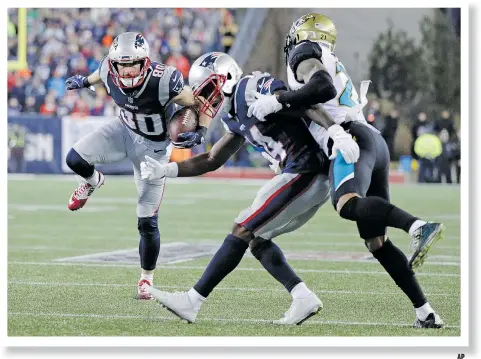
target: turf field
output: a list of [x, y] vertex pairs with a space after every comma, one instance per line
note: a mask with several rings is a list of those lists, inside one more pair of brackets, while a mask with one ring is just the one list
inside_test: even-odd
[[[376, 261], [369, 256], [361, 240], [357, 237], [355, 224], [340, 220], [330, 204], [323, 207], [312, 220], [296, 232], [277, 239], [278, 245], [285, 251], [292, 266], [324, 303], [324, 310], [301, 326], [281, 327], [269, 324], [269, 320], [281, 318], [290, 305], [290, 295], [266, 273], [255, 259], [247, 255], [237, 269], [220, 284], [203, 306], [196, 324], [189, 325], [181, 321], [153, 301], [135, 300], [137, 282], [139, 277], [137, 219], [135, 213], [136, 196], [133, 181], [129, 178], [108, 176], [104, 187], [97, 192], [84, 209], [74, 212], [67, 211], [67, 201], [76, 184], [74, 177], [9, 177], [8, 192], [9, 213], [8, 262], [8, 336], [178, 336], [182, 335], [259, 336], [414, 336], [429, 335], [460, 336], [460, 207], [459, 186], [433, 186], [399, 185], [392, 188], [392, 201], [417, 215], [434, 220], [441, 220], [446, 226], [446, 237], [432, 252], [429, 260], [419, 272], [419, 279], [432, 305], [449, 327], [440, 331], [409, 328], [415, 319], [412, 306]], [[250, 204], [261, 182], [189, 181], [176, 180], [168, 182], [159, 215], [162, 245], [173, 256], [157, 268], [155, 286], [172, 291], [188, 289], [195, 283], [210, 259], [210, 255], [187, 260], [191, 250], [194, 258], [202, 248], [210, 251], [221, 244], [239, 211]], [[407, 251], [409, 239], [402, 231], [390, 230], [390, 237], [400, 248]]]

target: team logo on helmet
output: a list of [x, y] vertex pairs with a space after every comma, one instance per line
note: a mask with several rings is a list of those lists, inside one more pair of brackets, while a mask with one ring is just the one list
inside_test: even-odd
[[118, 35], [113, 41], [112, 45], [115, 51], [116, 49], [117, 51], [118, 43]]
[[306, 22], [310, 19], [314, 19], [315, 16], [313, 14], [309, 14], [300, 18], [294, 22], [290, 30], [290, 33], [292, 33], [296, 31], [298, 27], [305, 23]]
[[134, 45], [136, 49], [140, 47], [144, 47], [145, 46], [145, 42], [144, 38], [141, 34], [137, 34], [136, 37]]
[[200, 66], [208, 68], [214, 71], [214, 70], [213, 66], [215, 62], [215, 61], [223, 54], [218, 52], [214, 52], [206, 56], [206, 57], [200, 64]]

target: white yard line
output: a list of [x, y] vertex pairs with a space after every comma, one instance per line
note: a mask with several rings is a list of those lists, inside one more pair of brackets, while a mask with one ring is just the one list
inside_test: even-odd
[[[93, 263], [80, 263], [58, 262], [40, 262], [18, 261], [9, 261], [8, 265], [33, 266], [63, 266], [86, 267], [94, 267], [99, 268], [103, 267], [122, 268], [138, 268], [139, 264], [115, 264]], [[377, 271], [368, 271], [346, 270], [311, 269], [302, 269], [296, 268], [296, 272], [303, 273], [325, 273], [349, 275], [362, 275], [366, 274], [373, 275], [387, 275], [387, 272]], [[162, 265], [157, 267], [166, 270], [204, 270], [206, 266], [166, 266]], [[415, 274], [418, 276], [447, 277], [460, 277], [460, 274], [450, 273], [421, 272]], [[237, 267], [235, 271], [264, 271], [266, 270], [263, 268], [241, 267]]]
[[[113, 319], [135, 319], [150, 320], [154, 319], [159, 320], [180, 320], [172, 316], [149, 316], [127, 315], [114, 315], [92, 314], [57, 313], [20, 312], [8, 312], [8, 316], [51, 317], [59, 317], [64, 318], [68, 317], [75, 318], [90, 318]], [[317, 325], [321, 324], [328, 325], [367, 326], [386, 326], [411, 327], [413, 323], [385, 322], [361, 322], [339, 321], [308, 320], [303, 325]], [[236, 323], [265, 324], [270, 324], [273, 320], [241, 318], [236, 319], [200, 317], [196, 322], [213, 322]], [[459, 325], [453, 325], [451, 326], [447, 326], [447, 328], [459, 328]]]
[[[63, 286], [72, 287], [76, 286], [83, 287], [107, 287], [130, 288], [135, 288], [137, 283], [129, 284], [107, 283], [92, 283], [70, 282], [33, 282], [25, 281], [11, 280], [7, 282], [10, 284], [24, 286]], [[389, 292], [367, 291], [334, 290], [327, 290], [312, 288], [316, 293], [330, 294], [363, 295], [399, 295], [399, 292]], [[224, 291], [256, 292], [266, 291], [277, 292], [285, 292], [285, 289], [268, 287], [257, 288], [249, 287], [227, 287], [222, 286], [214, 288], [215, 290]], [[177, 286], [155, 285], [156, 288], [167, 289], [174, 289], [187, 290], [191, 288], [188, 286]], [[426, 293], [427, 296], [453, 297], [453, 294], [445, 293]]]

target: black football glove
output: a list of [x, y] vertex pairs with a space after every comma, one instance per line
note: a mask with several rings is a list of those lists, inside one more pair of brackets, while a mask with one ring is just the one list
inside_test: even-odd
[[181, 133], [177, 136], [177, 140], [172, 142], [174, 147], [182, 149], [188, 149], [204, 143], [205, 139], [205, 135], [207, 131], [207, 127], [199, 126], [195, 132], [187, 132]]
[[74, 75], [66, 80], [66, 89], [68, 90], [72, 90], [91, 87], [90, 86], [87, 77], [80, 75]]

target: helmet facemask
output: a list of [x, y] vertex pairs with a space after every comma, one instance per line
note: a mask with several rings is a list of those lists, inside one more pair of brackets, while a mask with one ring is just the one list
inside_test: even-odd
[[200, 111], [205, 114], [210, 118], [214, 118], [219, 111], [223, 106], [225, 100], [225, 96], [222, 88], [228, 79], [225, 75], [213, 73], [202, 82], [199, 86], [195, 88], [194, 93], [194, 97], [202, 103]]
[[[137, 59], [133, 61], [130, 58], [126, 61], [115, 59], [116, 60], [109, 59], [109, 70], [115, 85], [121, 88], [133, 88], [142, 85], [146, 77], [151, 61], [148, 57], [141, 59]], [[141, 65], [138, 73], [126, 73], [122, 74], [118, 67], [120, 65], [128, 65], [133, 67], [137, 65]]]

